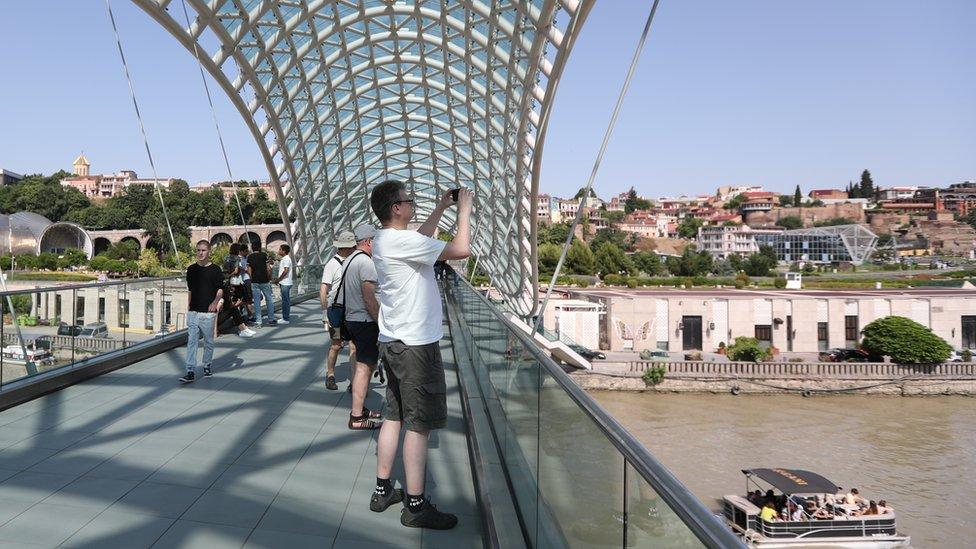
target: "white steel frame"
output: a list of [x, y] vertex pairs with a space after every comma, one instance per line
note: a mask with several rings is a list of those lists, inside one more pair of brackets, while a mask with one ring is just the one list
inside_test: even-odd
[[[301, 265], [327, 261], [335, 233], [374, 220], [367, 197], [375, 185], [390, 178], [407, 181], [421, 217], [429, 213], [442, 193], [461, 184], [475, 191], [474, 252], [511, 309], [529, 315], [537, 301], [536, 200], [547, 121], [562, 69], [594, 0], [186, 0], [193, 22], [186, 29], [179, 0], [133, 0], [192, 52], [199, 46], [201, 63], [239, 110], [262, 151], [283, 219], [295, 218], [285, 232]], [[444, 230], [454, 226], [452, 210], [441, 219]]]

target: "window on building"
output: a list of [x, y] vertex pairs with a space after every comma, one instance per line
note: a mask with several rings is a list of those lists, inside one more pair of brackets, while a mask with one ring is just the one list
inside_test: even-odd
[[62, 296], [59, 294], [55, 294], [55, 309], [54, 313], [60, 322], [62, 311]]
[[105, 322], [105, 297], [98, 297], [98, 313], [97, 322]]
[[147, 300], [145, 303], [145, 325], [144, 325], [147, 330], [154, 330], [154, 302], [151, 300]]
[[827, 350], [828, 346], [828, 322], [818, 322], [817, 327], [818, 350], [823, 351]]
[[760, 346], [767, 348], [772, 344], [772, 325], [755, 325], [755, 337], [759, 342]]
[[119, 299], [119, 326], [124, 328], [129, 327], [129, 299]]
[[84, 322], [85, 302], [85, 296], [77, 296], [75, 302], [75, 314], [74, 323], [81, 326]]
[[849, 347], [850, 346], [856, 346], [859, 340], [858, 319], [858, 315], [847, 315], [845, 318], [845, 339]]
[[163, 315], [162, 322], [164, 325], [168, 325], [172, 324], [172, 309], [170, 301], [163, 301]]

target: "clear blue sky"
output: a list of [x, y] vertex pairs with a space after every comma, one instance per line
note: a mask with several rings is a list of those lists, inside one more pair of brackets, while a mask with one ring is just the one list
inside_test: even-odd
[[[976, 40], [971, 39], [976, 6], [973, 0], [827, 0], [813, 3], [776, 0], [663, 0], [595, 189], [605, 198], [634, 186], [646, 196], [710, 193], [722, 184], [759, 184], [778, 191], [843, 186], [867, 167], [879, 185], [943, 185], [976, 177]], [[109, 21], [102, 0], [3, 2], [4, 45], [0, 50], [0, 167], [19, 172], [49, 172], [70, 167], [71, 160], [83, 149], [96, 173], [132, 168], [147, 177], [149, 170], [121, 71]], [[601, 0], [593, 9], [570, 60], [558, 92], [544, 156], [542, 191], [566, 196], [584, 184], [651, 1]], [[160, 175], [182, 177], [193, 183], [226, 178], [194, 59], [131, 2], [113, 1]], [[268, 177], [254, 142], [231, 104], [218, 93], [218, 111], [236, 177], [251, 179]]]

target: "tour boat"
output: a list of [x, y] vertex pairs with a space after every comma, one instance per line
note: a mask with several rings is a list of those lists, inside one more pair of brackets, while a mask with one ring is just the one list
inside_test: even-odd
[[[727, 523], [751, 547], [769, 549], [816, 547], [844, 549], [885, 549], [909, 547], [910, 537], [897, 532], [895, 511], [886, 508], [878, 515], [860, 515], [848, 514], [858, 507], [845, 504], [836, 484], [818, 474], [802, 470], [775, 468], [742, 470], [746, 477], [747, 496], [727, 495], [723, 497], [723, 513]], [[748, 498], [750, 483], [757, 488], [764, 488], [756, 480], [762, 481], [773, 490], [759, 490], [763, 495], [772, 491], [777, 518], [789, 501], [804, 511], [800, 520], [764, 520], [760, 518], [762, 501], [758, 505]], [[826, 518], [814, 518], [813, 513]]]
[[4, 362], [15, 364], [25, 364], [29, 361], [37, 365], [52, 365], [55, 361], [54, 357], [49, 350], [26, 347], [27, 359], [25, 361], [24, 348], [18, 345], [3, 346], [1, 353]]

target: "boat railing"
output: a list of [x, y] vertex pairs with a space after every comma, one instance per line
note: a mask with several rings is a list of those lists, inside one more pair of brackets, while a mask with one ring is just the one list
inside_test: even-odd
[[452, 270], [448, 270], [443, 288], [449, 314], [459, 327], [451, 332], [457, 348], [464, 348], [470, 362], [462, 367], [461, 378], [471, 378], [477, 394], [467, 398], [484, 408], [501, 463], [497, 466], [512, 496], [519, 527], [528, 547], [592, 546], [649, 547], [743, 547], [742, 541], [696, 498], [673, 474], [555, 363], [526, 332], [515, 325], [503, 311]]
[[806, 521], [777, 521], [771, 522], [755, 517], [753, 529], [769, 538], [809, 538], [845, 535], [852, 536], [891, 535], [896, 534], [895, 518], [893, 514], [862, 517], [853, 517], [845, 519], [814, 519]]

